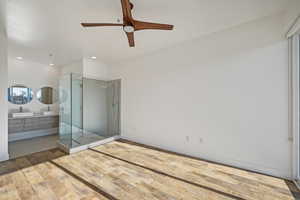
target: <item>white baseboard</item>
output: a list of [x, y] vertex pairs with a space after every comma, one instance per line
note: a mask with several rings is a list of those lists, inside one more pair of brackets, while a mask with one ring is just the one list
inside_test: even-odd
[[0, 155], [0, 162], [3, 161], [9, 160], [9, 154], [7, 153], [3, 153], [1, 154]]
[[202, 159], [205, 161], [212, 162], [218, 164], [227, 166], [244, 170], [258, 173], [271, 176], [285, 179], [290, 180], [292, 180], [291, 175], [287, 172], [283, 171], [279, 169], [269, 167], [260, 165], [255, 163], [250, 163], [246, 161], [238, 160], [229, 157], [225, 155], [224, 154], [223, 159], [210, 158], [203, 156], [198, 156], [181, 152], [176, 151], [172, 149], [169, 149], [165, 147], [161, 147], [160, 145], [154, 144], [150, 144], [152, 143], [142, 141], [121, 135], [121, 138], [127, 140], [159, 148], [169, 151], [184, 155], [191, 156], [197, 158]]
[[8, 141], [11, 142], [21, 140], [33, 138], [38, 137], [52, 135], [58, 134], [58, 128], [50, 128], [52, 129], [48, 129], [40, 130], [30, 131], [18, 133], [14, 133], [8, 134]]

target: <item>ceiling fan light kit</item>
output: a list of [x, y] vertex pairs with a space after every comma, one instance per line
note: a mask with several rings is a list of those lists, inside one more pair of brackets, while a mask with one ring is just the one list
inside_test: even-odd
[[155, 30], [173, 30], [174, 26], [173, 25], [165, 24], [153, 23], [138, 21], [132, 18], [132, 12], [131, 12], [134, 7], [134, 5], [128, 0], [121, 0], [123, 15], [123, 24], [103, 23], [82, 23], [80, 24], [84, 27], [93, 27], [114, 26], [118, 26], [123, 27], [123, 29], [127, 36], [130, 48], [135, 46], [134, 36], [134, 32], [137, 31], [150, 29]]

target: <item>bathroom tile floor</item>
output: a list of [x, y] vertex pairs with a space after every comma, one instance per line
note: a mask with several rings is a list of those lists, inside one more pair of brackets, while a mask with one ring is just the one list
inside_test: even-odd
[[51, 135], [49, 136], [45, 136], [39, 137], [23, 140], [13, 142], [9, 142], [9, 151], [10, 159], [12, 159], [27, 155], [38, 152], [44, 151], [58, 147], [57, 146], [57, 142], [59, 138], [58, 135]]
[[81, 133], [83, 132], [76, 132], [78, 133], [73, 133], [73, 137], [74, 141], [75, 141], [81, 145], [89, 144], [91, 143], [105, 139], [106, 137], [95, 134], [96, 133], [87, 132]]

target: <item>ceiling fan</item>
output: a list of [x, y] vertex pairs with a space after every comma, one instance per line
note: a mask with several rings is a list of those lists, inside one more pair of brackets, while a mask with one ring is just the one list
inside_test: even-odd
[[109, 23], [82, 23], [80, 24], [84, 27], [91, 27], [112, 26], [122, 26], [125, 33], [126, 33], [129, 43], [130, 48], [135, 46], [134, 36], [134, 32], [137, 31], [149, 29], [158, 30], [173, 30], [174, 26], [173, 25], [165, 24], [152, 23], [140, 21], [133, 19], [132, 14], [131, 12], [134, 6], [129, 0], [121, 0], [123, 15], [123, 24]]

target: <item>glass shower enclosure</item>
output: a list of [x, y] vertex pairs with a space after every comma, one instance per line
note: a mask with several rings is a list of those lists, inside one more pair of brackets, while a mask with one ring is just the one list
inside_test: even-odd
[[60, 111], [59, 143], [67, 149], [71, 149], [85, 145], [89, 145], [100, 141], [120, 135], [120, 100], [121, 80], [105, 81], [85, 78], [79, 74], [71, 74], [63, 76], [60, 80], [59, 89]]

